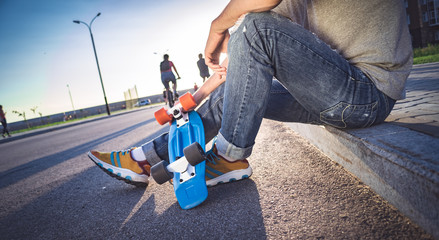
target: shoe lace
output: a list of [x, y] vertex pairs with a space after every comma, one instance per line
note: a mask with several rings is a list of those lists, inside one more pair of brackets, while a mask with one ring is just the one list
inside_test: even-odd
[[221, 159], [213, 152], [213, 149], [212, 149], [210, 150], [206, 153], [206, 159], [211, 163], [215, 165], [216, 165], [216, 161]]
[[116, 154], [118, 154], [122, 153], [123, 156], [126, 154], [131, 152], [134, 148], [129, 148], [131, 149], [120, 150], [122, 151], [116, 151]]
[[216, 165], [216, 161], [220, 160], [220, 159], [217, 154], [213, 151], [215, 147], [216, 140], [216, 136], [213, 141], [211, 149], [206, 153], [206, 159], [211, 163], [215, 165]]

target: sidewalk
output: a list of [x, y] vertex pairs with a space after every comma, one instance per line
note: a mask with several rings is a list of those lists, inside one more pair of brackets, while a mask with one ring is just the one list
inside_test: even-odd
[[407, 84], [407, 99], [397, 102], [390, 116], [386, 119], [386, 123], [371, 128], [343, 131], [330, 127], [316, 126], [293, 123], [288, 124], [292, 129], [306, 138], [330, 158], [345, 168], [406, 215], [435, 237], [439, 239], [439, 62], [414, 66]]

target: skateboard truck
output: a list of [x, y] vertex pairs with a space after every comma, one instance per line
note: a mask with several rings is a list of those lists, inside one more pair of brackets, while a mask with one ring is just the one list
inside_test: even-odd
[[171, 111], [174, 107], [175, 108], [172, 112], [173, 117], [176, 119], [177, 123], [177, 127], [179, 127], [185, 124], [189, 121], [188, 114], [187, 112], [183, 112], [182, 109], [182, 107], [177, 104], [177, 105], [170, 109]]
[[183, 183], [196, 176], [196, 172], [194, 166], [200, 163], [206, 159], [205, 153], [200, 144], [195, 142], [183, 149], [184, 156], [173, 162], [169, 164], [165, 161], [160, 162], [151, 167], [151, 175], [157, 183], [162, 184], [168, 181], [173, 177], [174, 173], [180, 173], [179, 182]]
[[188, 113], [187, 113], [190, 109], [195, 107], [196, 103], [193, 97], [190, 93], [185, 94], [179, 98], [180, 102], [172, 107], [173, 108], [167, 109], [163, 108], [154, 113], [156, 119], [159, 123], [159, 124], [163, 125], [168, 122], [171, 123], [173, 118], [176, 119], [177, 123], [177, 127], [179, 127], [185, 124], [189, 121]]

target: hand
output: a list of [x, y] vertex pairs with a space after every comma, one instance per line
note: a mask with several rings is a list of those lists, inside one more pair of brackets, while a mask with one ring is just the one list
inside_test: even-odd
[[207, 66], [213, 70], [213, 71], [221, 76], [226, 75], [227, 69], [220, 65], [220, 53], [227, 53], [227, 45], [230, 37], [229, 33], [227, 29], [222, 31], [220, 30], [216, 30], [215, 21], [211, 24], [211, 28], [208, 39], [206, 44], [205, 53], [205, 62]]
[[231, 0], [220, 15], [212, 22], [206, 46], [205, 51], [205, 64], [221, 77], [225, 75], [227, 70], [225, 67], [221, 67], [219, 63], [219, 58], [221, 53], [227, 53], [227, 45], [230, 37], [228, 29], [234, 25], [241, 15], [251, 12], [261, 12], [270, 10], [277, 6], [282, 0]]

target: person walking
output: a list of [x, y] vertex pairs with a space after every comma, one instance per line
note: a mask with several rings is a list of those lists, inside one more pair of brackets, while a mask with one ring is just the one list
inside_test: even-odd
[[6, 137], [5, 134], [7, 134], [9, 138], [10, 136], [11, 138], [11, 136], [7, 128], [6, 114], [3, 109], [3, 107], [4, 106], [0, 105], [0, 121], [3, 127], [3, 131], [2, 135], [4, 139]]
[[201, 53], [198, 55], [199, 59], [197, 62], [197, 65], [199, 69], [201, 78], [203, 79], [203, 83], [205, 82], [206, 78], [209, 78], [210, 76], [209, 70], [207, 65], [205, 63], [205, 59], [204, 59], [202, 54]]

